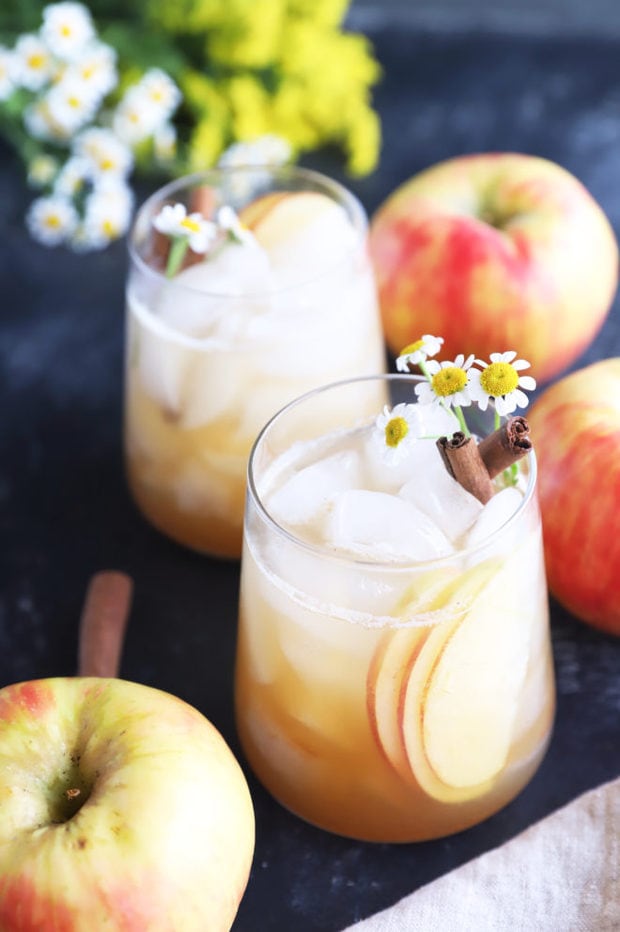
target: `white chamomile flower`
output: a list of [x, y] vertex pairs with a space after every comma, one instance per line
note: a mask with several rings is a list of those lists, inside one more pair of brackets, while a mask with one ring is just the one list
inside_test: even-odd
[[115, 185], [109, 184], [95, 190], [85, 199], [84, 218], [73, 239], [72, 246], [76, 251], [103, 249], [112, 241], [124, 235], [129, 227], [131, 217], [132, 197], [125, 182], [119, 182]]
[[68, 76], [52, 87], [47, 96], [47, 103], [52, 122], [66, 134], [71, 135], [91, 120], [98, 106], [98, 100], [89, 86], [72, 76]]
[[118, 105], [113, 116], [112, 127], [116, 135], [129, 146], [134, 146], [151, 136], [162, 120], [160, 110], [157, 105], [143, 96], [135, 86], [128, 90]]
[[70, 239], [78, 223], [78, 214], [72, 203], [65, 197], [54, 195], [46, 197], [40, 197], [33, 201], [27, 213], [26, 222], [32, 237], [39, 242], [48, 246], [56, 246]]
[[218, 164], [223, 167], [228, 167], [272, 165], [281, 165], [286, 163], [291, 159], [292, 150], [288, 141], [282, 137], [272, 134], [265, 134], [252, 140], [237, 142], [228, 147], [221, 155]]
[[174, 238], [185, 238], [193, 252], [202, 254], [206, 253], [217, 237], [217, 228], [215, 224], [207, 220], [199, 213], [192, 213], [188, 215], [184, 205], [179, 203], [172, 205], [165, 205], [154, 219], [153, 224], [158, 231]]
[[71, 134], [53, 121], [51, 114], [47, 97], [43, 96], [35, 100], [24, 110], [23, 117], [24, 126], [30, 135], [37, 139], [46, 141], [50, 140], [62, 142], [68, 139]]
[[157, 68], [152, 68], [147, 71], [141, 79], [136, 89], [142, 97], [156, 108], [159, 114], [159, 123], [166, 121], [177, 108], [181, 100], [181, 92], [175, 83], [166, 72]]
[[41, 154], [34, 157], [28, 166], [27, 180], [29, 185], [34, 188], [44, 188], [50, 185], [58, 173], [59, 167], [58, 161], [52, 156], [45, 154]]
[[521, 376], [519, 373], [531, 365], [526, 360], [518, 359], [515, 350], [502, 353], [491, 353], [489, 363], [477, 359], [475, 364], [482, 366], [482, 370], [472, 369], [469, 374], [469, 393], [482, 410], [486, 410], [490, 400], [493, 400], [497, 414], [501, 416], [509, 415], [517, 409], [527, 407], [529, 400], [523, 389], [530, 391], [536, 389], [536, 380], [529, 375]]
[[128, 145], [118, 138], [112, 130], [102, 127], [90, 127], [80, 132], [75, 139], [73, 149], [75, 154], [86, 159], [91, 163], [94, 176], [100, 178], [111, 176], [125, 177], [131, 170], [133, 162], [133, 155]]
[[91, 177], [91, 168], [87, 160], [76, 156], [72, 156], [65, 163], [58, 174], [54, 183], [54, 193], [60, 195], [70, 198], [74, 198], [84, 187]]
[[52, 55], [46, 45], [37, 34], [24, 34], [17, 41], [15, 47], [15, 78], [18, 84], [32, 91], [40, 90], [48, 83], [53, 73], [54, 67]]
[[433, 359], [426, 363], [426, 369], [428, 373], [428, 381], [422, 382], [415, 386], [415, 392], [421, 404], [435, 403], [445, 406], [463, 407], [472, 404], [468, 389], [468, 375], [470, 368], [474, 361], [473, 353], [466, 358], [463, 354], [459, 354], [453, 361], [447, 361], [439, 362]]
[[217, 210], [216, 219], [218, 226], [234, 241], [253, 246], [256, 242], [255, 238], [248, 228], [245, 227], [232, 207], [228, 205], [224, 205]]
[[419, 436], [419, 423], [415, 410], [415, 405], [402, 403], [390, 410], [389, 406], [385, 406], [382, 413], [377, 417], [372, 437], [372, 442], [377, 448], [383, 461], [388, 465], [394, 465], [401, 461], [409, 452], [413, 443]]
[[0, 44], [0, 101], [8, 99], [16, 88], [17, 82], [17, 75], [18, 69], [14, 52]]
[[62, 2], [48, 5], [43, 9], [43, 23], [41, 27], [41, 36], [53, 54], [59, 58], [66, 61], [74, 60], [95, 36], [95, 31], [90, 12], [83, 4], [76, 2]]
[[402, 349], [396, 361], [396, 367], [398, 371], [406, 372], [410, 372], [410, 367], [424, 363], [427, 358], [434, 356], [439, 352], [444, 341], [442, 337], [436, 337], [429, 334], [424, 334], [421, 339], [409, 344]]
[[75, 77], [91, 90], [93, 97], [97, 97], [100, 101], [116, 86], [118, 79], [116, 64], [116, 52], [112, 47], [99, 41], [88, 43], [80, 52], [79, 55], [67, 70], [66, 76]]

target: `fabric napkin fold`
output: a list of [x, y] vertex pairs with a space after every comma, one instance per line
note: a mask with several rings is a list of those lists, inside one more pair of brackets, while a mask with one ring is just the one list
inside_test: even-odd
[[417, 890], [393, 906], [348, 928], [345, 932], [460, 932], [616, 932], [620, 929], [620, 777], [585, 793], [501, 846], [486, 853]]

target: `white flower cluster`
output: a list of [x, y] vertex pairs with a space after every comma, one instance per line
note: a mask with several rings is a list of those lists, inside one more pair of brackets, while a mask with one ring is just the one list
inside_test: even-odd
[[13, 48], [0, 47], [0, 105], [19, 94], [25, 132], [39, 143], [39, 153], [29, 160], [28, 177], [30, 184], [46, 192], [32, 203], [26, 222], [33, 237], [45, 245], [67, 244], [77, 250], [99, 249], [125, 233], [130, 223], [133, 199], [127, 180], [134, 164], [133, 149], [144, 140], [152, 138], [155, 157], [167, 162], [175, 152], [176, 136], [171, 120], [182, 96], [172, 79], [158, 68], [147, 71], [136, 85], [130, 86], [114, 109], [106, 109], [106, 98], [119, 84], [115, 49], [99, 40], [89, 9], [79, 2], [60, 2], [45, 6], [40, 31], [19, 36]]

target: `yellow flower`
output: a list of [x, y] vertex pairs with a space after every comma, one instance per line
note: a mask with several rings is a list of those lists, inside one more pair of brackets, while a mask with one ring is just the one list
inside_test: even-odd
[[363, 104], [352, 110], [344, 144], [347, 155], [347, 169], [353, 176], [361, 176], [367, 174], [375, 168], [378, 162], [381, 144], [381, 126], [379, 118], [373, 109], [369, 105]]
[[340, 26], [350, 4], [350, 0], [289, 0], [288, 7], [292, 16], [310, 19], [321, 25], [335, 27]]
[[214, 120], [207, 117], [199, 121], [193, 132], [189, 141], [187, 157], [187, 168], [191, 171], [200, 171], [212, 166], [223, 149], [226, 143], [225, 130], [223, 126]]
[[248, 0], [230, 0], [230, 11], [225, 21], [220, 24], [220, 28], [208, 30], [206, 34], [206, 55], [208, 60], [228, 67], [264, 68], [272, 64], [277, 58], [282, 44], [286, 13], [286, 0], [251, 0], [251, 8], [248, 4]]
[[270, 98], [263, 84], [250, 74], [246, 73], [230, 79], [223, 90], [230, 104], [233, 137], [238, 140], [250, 139], [267, 133], [271, 129]]

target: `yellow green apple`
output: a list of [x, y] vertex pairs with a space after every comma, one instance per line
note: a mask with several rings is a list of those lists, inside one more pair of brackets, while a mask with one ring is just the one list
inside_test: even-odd
[[538, 483], [542, 517], [546, 567], [550, 590], [557, 600], [578, 618], [615, 635], [620, 635], [620, 536], [618, 532], [620, 508], [620, 358], [609, 358], [587, 366], [559, 380], [544, 391], [527, 414], [538, 463], [539, 476]]
[[91, 677], [67, 677], [19, 683], [0, 690], [0, 928], [5, 932], [86, 932], [105, 929], [135, 932], [225, 932], [230, 929], [247, 882], [254, 848], [254, 815], [248, 787], [236, 759], [216, 728], [194, 708], [170, 694], [123, 680]]
[[478, 357], [514, 349], [531, 363], [533, 373], [540, 383], [551, 379], [572, 364], [598, 333], [613, 301], [618, 282], [618, 245], [604, 211], [578, 179], [561, 166], [545, 159], [519, 153], [487, 153], [453, 158], [426, 169], [396, 189], [378, 209], [371, 221], [370, 248], [377, 277], [383, 325], [387, 344], [394, 354], [426, 332], [443, 336], [442, 358], [453, 358], [459, 353], [475, 353]]

